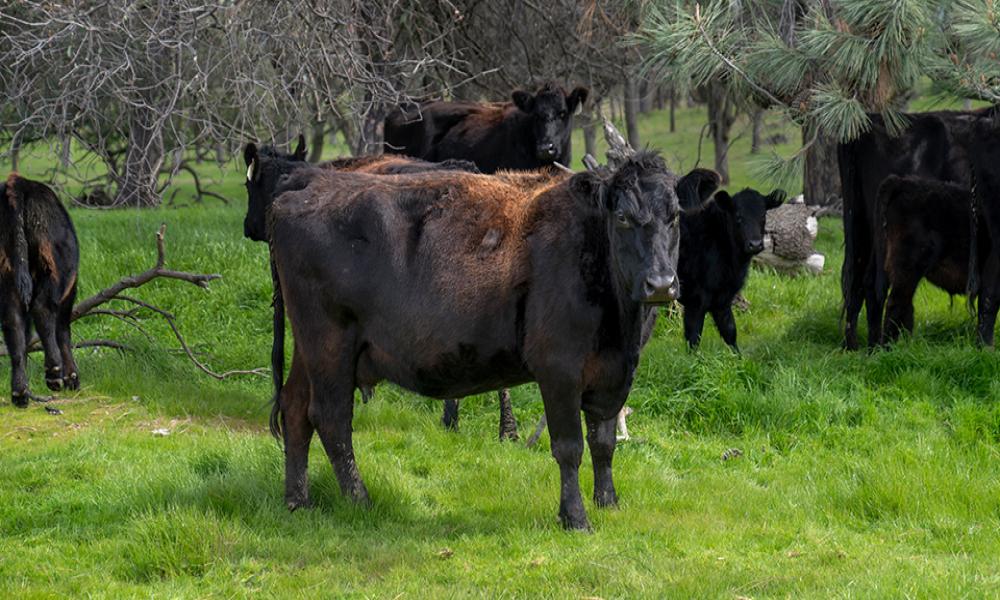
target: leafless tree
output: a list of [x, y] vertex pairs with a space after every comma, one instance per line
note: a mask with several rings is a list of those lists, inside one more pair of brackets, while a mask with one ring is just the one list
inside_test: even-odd
[[[0, 111], [0, 134], [13, 151], [28, 140], [57, 139], [65, 162], [71, 159], [71, 140], [101, 157], [116, 188], [116, 205], [147, 206], [160, 203], [163, 170], [168, 178], [180, 169], [190, 148], [210, 142], [232, 147], [247, 139], [282, 137], [331, 113], [380, 122], [379, 112], [417, 92], [431, 93], [444, 71], [456, 78], [462, 73], [448, 61], [451, 22], [442, 12], [425, 19], [420, 0], [288, 0], [274, 3], [243, 0], [83, 0], [63, 4], [44, 0], [0, 0], [0, 84], [7, 99]], [[373, 132], [362, 127], [361, 143], [370, 144]]]

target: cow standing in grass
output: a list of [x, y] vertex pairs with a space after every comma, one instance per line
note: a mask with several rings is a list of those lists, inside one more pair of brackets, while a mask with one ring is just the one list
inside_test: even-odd
[[[244, 236], [257, 241], [268, 241], [265, 229], [266, 216], [274, 197], [274, 191], [281, 177], [291, 174], [295, 169], [309, 167], [305, 161], [305, 141], [300, 135], [297, 151], [291, 154], [284, 154], [270, 147], [259, 148], [249, 143], [244, 152], [247, 169], [248, 209], [244, 224]], [[385, 175], [396, 175], [422, 172], [455, 170], [478, 173], [478, 169], [471, 162], [451, 159], [436, 163], [395, 155], [379, 155], [331, 160], [316, 166], [324, 169]], [[556, 169], [542, 169], [537, 171], [517, 172], [501, 172], [495, 177], [523, 188], [541, 186], [569, 176], [564, 172]], [[500, 411], [499, 436], [500, 440], [516, 440], [519, 436], [508, 389], [498, 391]], [[449, 429], [457, 429], [459, 399], [445, 400], [441, 422]], [[283, 319], [274, 323], [275, 331], [285, 328]], [[280, 380], [284, 374], [277, 369], [273, 376]], [[283, 355], [283, 347], [274, 347], [273, 352]], [[372, 391], [365, 389], [362, 393], [366, 399]]]
[[50, 390], [79, 389], [78, 368], [73, 358], [70, 325], [73, 306], [76, 294], [79, 257], [78, 241], [69, 215], [52, 190], [44, 184], [11, 173], [0, 187], [0, 272], [0, 317], [5, 342], [11, 361], [12, 401], [15, 406], [26, 407], [30, 399], [42, 400], [30, 392], [26, 373], [27, 349], [33, 322], [40, 339], [45, 358], [45, 381]]
[[627, 397], [639, 359], [642, 330], [650, 304], [666, 303], [677, 295], [676, 262], [679, 233], [675, 177], [655, 154], [640, 153], [624, 160], [617, 168], [584, 173], [529, 193], [492, 177], [459, 172], [442, 172], [389, 177], [317, 169], [297, 170], [281, 187], [271, 212], [271, 248], [278, 283], [296, 339], [292, 370], [304, 371], [303, 390], [277, 390], [279, 410], [287, 393], [310, 395], [306, 412], [282, 415], [286, 453], [286, 503], [293, 509], [308, 503], [306, 471], [308, 449], [314, 426], [319, 432], [345, 496], [365, 504], [369, 495], [355, 464], [352, 439], [353, 390], [385, 379], [423, 395], [447, 399], [537, 380], [551, 431], [552, 452], [561, 471], [560, 519], [567, 528], [590, 528], [579, 490], [578, 472], [583, 450], [580, 411], [585, 413], [594, 471], [594, 500], [601, 507], [617, 503], [610, 467], [615, 445], [615, 418]]
[[[924, 278], [950, 294], [965, 294], [967, 288], [971, 248], [970, 221], [972, 217], [972, 193], [965, 186], [921, 178], [889, 176], [880, 184], [876, 208], [876, 223], [880, 224], [881, 234], [876, 237], [875, 257], [884, 277], [875, 283], [879, 288], [888, 290], [888, 294], [882, 342], [893, 342], [903, 328], [912, 334], [914, 324], [913, 297], [920, 281]], [[988, 270], [995, 271], [997, 265], [991, 264]]]
[[732, 302], [745, 283], [752, 257], [762, 251], [766, 211], [777, 207], [784, 201], [785, 193], [778, 189], [766, 197], [751, 189], [745, 189], [733, 196], [723, 191], [716, 193], [713, 199], [699, 206], [684, 211], [681, 216], [681, 237], [679, 267], [681, 290], [679, 301], [684, 308], [684, 336], [691, 348], [697, 347], [700, 341], [706, 314], [710, 313], [723, 340], [738, 352], [736, 324], [732, 311]]
[[493, 173], [499, 170], [530, 170], [558, 163], [568, 166], [571, 161], [571, 138], [574, 112], [586, 101], [588, 88], [578, 87], [568, 94], [562, 87], [550, 83], [541, 87], [534, 95], [520, 90], [512, 92], [512, 102], [496, 103], [455, 102], [438, 101], [399, 108], [388, 115], [384, 123], [385, 150], [390, 153], [403, 154], [434, 162], [450, 159], [471, 160], [483, 173]]

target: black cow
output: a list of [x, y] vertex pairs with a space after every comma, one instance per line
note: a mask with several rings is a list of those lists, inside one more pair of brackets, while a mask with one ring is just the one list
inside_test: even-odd
[[12, 401], [15, 406], [26, 407], [30, 399], [43, 400], [30, 392], [25, 369], [32, 322], [37, 330], [44, 351], [46, 384], [52, 390], [79, 389], [78, 369], [72, 354], [70, 323], [77, 287], [79, 252], [76, 234], [67, 212], [52, 190], [42, 183], [26, 179], [12, 172], [0, 187], [0, 271], [0, 309], [4, 339], [11, 361]]
[[[857, 321], [862, 305], [866, 306], [869, 333], [868, 344], [873, 347], [880, 341], [882, 313], [886, 291], [875, 286], [876, 280], [885, 280], [874, 257], [876, 228], [873, 220], [879, 186], [888, 175], [912, 176], [970, 186], [974, 169], [982, 188], [981, 198], [1000, 198], [1000, 173], [994, 174], [1000, 157], [1000, 136], [995, 107], [974, 111], [943, 111], [903, 115], [907, 128], [898, 136], [891, 135], [881, 116], [871, 114], [872, 128], [857, 139], [839, 146], [838, 157], [844, 203], [845, 256], [842, 271], [843, 308], [845, 320], [845, 348], [858, 348]], [[993, 327], [1000, 296], [989, 296], [980, 300], [980, 339], [992, 345]], [[996, 215], [990, 221], [997, 225], [990, 230], [1000, 233], [1000, 205], [994, 210], [988, 201], [983, 211]]]
[[552, 452], [561, 470], [560, 518], [566, 528], [589, 529], [577, 478], [583, 450], [580, 410], [585, 412], [595, 475], [595, 502], [601, 506], [616, 504], [611, 465], [615, 444], [615, 417], [625, 401], [633, 379], [648, 305], [670, 301], [679, 291], [675, 271], [679, 233], [675, 178], [656, 154], [639, 152], [614, 169], [582, 173], [555, 185], [526, 192], [497, 178], [458, 172], [442, 172], [390, 177], [317, 169], [297, 171], [284, 183], [271, 211], [271, 243], [276, 275], [296, 339], [292, 370], [302, 373], [296, 385], [308, 383], [309, 409], [285, 413], [286, 389], [275, 396], [284, 426], [286, 453], [286, 502], [293, 509], [308, 502], [305, 467], [313, 426], [318, 430], [344, 494], [360, 503], [369, 501], [354, 458], [351, 428], [354, 389], [384, 379], [428, 397], [453, 398], [533, 381], [539, 383], [552, 440]]
[[562, 87], [550, 83], [543, 86], [533, 95], [520, 90], [513, 92], [512, 102], [498, 103], [450, 102], [438, 101], [404, 107], [391, 112], [384, 121], [385, 152], [404, 154], [434, 162], [450, 159], [463, 159], [473, 161], [483, 173], [493, 173], [502, 169], [526, 170], [535, 169], [557, 162], [567, 166], [571, 160], [571, 138], [573, 113], [588, 97], [588, 89], [579, 86], [567, 95]]
[[699, 206], [684, 211], [681, 216], [681, 239], [679, 265], [681, 292], [679, 300], [684, 308], [684, 336], [691, 348], [698, 347], [706, 313], [710, 313], [724, 341], [738, 352], [736, 326], [732, 310], [732, 302], [745, 283], [752, 257], [762, 251], [766, 211], [777, 207], [784, 201], [785, 193], [778, 189], [765, 197], [752, 189], [744, 189], [732, 197], [724, 191], [717, 192], [713, 199]]
[[875, 262], [883, 268], [884, 280], [877, 283], [879, 289], [889, 289], [883, 333], [883, 342], [895, 341], [902, 327], [912, 334], [914, 322], [913, 298], [920, 280], [926, 277], [931, 283], [951, 294], [965, 294], [968, 282], [971, 246], [970, 228], [972, 196], [970, 191], [961, 185], [913, 177], [888, 176], [880, 185], [876, 209], [877, 221], [883, 230], [876, 238]]

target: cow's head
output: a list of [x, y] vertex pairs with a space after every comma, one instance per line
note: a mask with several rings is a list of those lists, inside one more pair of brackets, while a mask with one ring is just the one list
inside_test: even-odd
[[569, 142], [572, 126], [572, 117], [577, 108], [584, 103], [588, 95], [588, 88], [578, 87], [568, 94], [559, 86], [547, 83], [535, 95], [519, 90], [512, 92], [512, 99], [517, 108], [530, 116], [534, 150], [538, 160], [548, 163], [558, 160]]
[[610, 244], [611, 266], [624, 290], [633, 301], [655, 304], [666, 303], [678, 297], [680, 291], [677, 273], [677, 265], [680, 235], [679, 222], [680, 208], [675, 189], [677, 181], [658, 154], [646, 151], [637, 153], [626, 159], [614, 170], [602, 177], [595, 172], [582, 173], [574, 177], [573, 186], [598, 199], [600, 208], [605, 213]]
[[305, 138], [300, 134], [296, 150], [291, 154], [282, 153], [269, 146], [258, 148], [254, 143], [249, 143], [244, 150], [244, 157], [247, 168], [246, 177], [246, 184], [248, 196], [248, 206], [244, 224], [244, 236], [255, 241], [267, 241], [266, 220], [267, 211], [273, 201], [274, 192], [280, 177], [305, 161], [306, 155]]
[[781, 190], [776, 190], [765, 196], [754, 190], [747, 188], [732, 196], [723, 191], [716, 193], [714, 200], [718, 206], [726, 212], [728, 217], [729, 234], [736, 247], [746, 255], [755, 255], [764, 249], [764, 231], [766, 220], [766, 211], [780, 206], [785, 201], [785, 192]]

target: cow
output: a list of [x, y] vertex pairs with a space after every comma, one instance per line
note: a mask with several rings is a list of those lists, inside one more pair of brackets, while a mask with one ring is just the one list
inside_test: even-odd
[[969, 275], [971, 245], [972, 193], [962, 185], [920, 178], [890, 175], [881, 184], [878, 191], [875, 222], [882, 228], [876, 239], [875, 258], [884, 278], [876, 285], [889, 290], [881, 342], [886, 343], [897, 340], [901, 328], [912, 334], [914, 323], [913, 297], [919, 283], [923, 278], [952, 295], [966, 293]]
[[344, 495], [365, 505], [370, 499], [355, 462], [351, 428], [354, 389], [384, 379], [430, 398], [453, 398], [537, 380], [561, 477], [560, 521], [568, 529], [590, 529], [580, 493], [578, 473], [583, 450], [580, 411], [585, 413], [594, 472], [594, 500], [599, 507], [617, 504], [611, 466], [615, 445], [615, 419], [631, 388], [649, 306], [671, 301], [679, 293], [676, 273], [679, 207], [674, 188], [676, 178], [656, 153], [640, 151], [614, 167], [585, 173], [528, 192], [492, 177], [461, 172], [433, 172], [391, 177], [318, 169], [296, 170], [280, 187], [270, 214], [270, 237], [275, 279], [296, 339], [292, 371], [301, 370], [310, 396], [307, 411], [284, 412], [285, 389], [276, 388], [275, 400], [286, 451], [286, 502], [290, 510], [308, 504], [307, 453], [314, 426], [323, 442]]
[[[841, 282], [843, 299], [844, 347], [851, 350], [858, 348], [857, 321], [862, 306], [866, 306], [869, 348], [876, 346], [881, 339], [882, 312], [886, 292], [874, 284], [885, 276], [877, 272], [882, 268], [874, 259], [874, 240], [878, 232], [874, 219], [877, 194], [880, 185], [889, 175], [910, 176], [970, 186], [974, 170], [981, 179], [982, 198], [1000, 197], [1000, 181], [993, 175], [996, 162], [1000, 157], [996, 107], [972, 111], [941, 111], [903, 115], [906, 128], [898, 135], [893, 135], [880, 115], [870, 114], [871, 128], [856, 139], [838, 146], [838, 161], [843, 194], [845, 251]], [[991, 295], [980, 301], [979, 338], [988, 345], [992, 345], [996, 309], [1000, 304], [1000, 296]], [[1000, 205], [994, 212], [988, 202], [984, 212], [996, 213], [994, 230], [1000, 235]]]
[[752, 257], [762, 251], [766, 211], [777, 207], [785, 200], [785, 193], [778, 189], [765, 196], [748, 188], [731, 197], [726, 191], [718, 191], [713, 198], [702, 205], [682, 211], [679, 269], [681, 291], [679, 301], [683, 307], [684, 336], [692, 350], [699, 345], [706, 314], [710, 312], [723, 340], [738, 353], [736, 324], [732, 311], [732, 302], [745, 283]]
[[[308, 166], [305, 160], [305, 139], [300, 135], [298, 148], [293, 154], [285, 154], [267, 145], [259, 149], [252, 143], [245, 148], [244, 156], [247, 167], [248, 210], [244, 223], [245, 236], [256, 241], [267, 241], [264, 224], [267, 212], [273, 200], [274, 190], [280, 178], [289, 174], [295, 169]], [[436, 163], [395, 155], [375, 155], [340, 159], [320, 163], [319, 167], [344, 171], [391, 175], [431, 171], [459, 170], [475, 173], [479, 172], [475, 165], [468, 161], [451, 159]], [[566, 177], [563, 171], [544, 168], [536, 171], [522, 172], [500, 172], [496, 177], [523, 186], [534, 186], [545, 185], [555, 177]], [[501, 441], [518, 439], [517, 425], [508, 389], [503, 389], [498, 392], [500, 410], [499, 437]], [[453, 430], [458, 429], [459, 399], [449, 399], [444, 402], [441, 421], [446, 428]], [[371, 390], [365, 389], [362, 393], [366, 399], [371, 396]], [[285, 327], [283, 321], [274, 323], [274, 328]], [[273, 348], [271, 352], [284, 353], [283, 348]], [[281, 378], [283, 374], [276, 370], [274, 377]]]
[[51, 188], [42, 183], [11, 173], [0, 187], [0, 250], [0, 317], [4, 339], [11, 361], [11, 400], [16, 407], [26, 407], [30, 400], [43, 401], [47, 399], [35, 395], [29, 390], [26, 368], [27, 355], [32, 323], [37, 331], [44, 354], [45, 380], [49, 390], [78, 389], [80, 384], [77, 366], [73, 357], [70, 325], [77, 288], [79, 253], [77, 237], [68, 213]]
[[493, 173], [499, 170], [531, 170], [557, 163], [569, 165], [571, 158], [571, 136], [574, 112], [587, 100], [588, 88], [578, 87], [567, 94], [562, 87], [548, 82], [533, 95], [521, 90], [514, 91], [509, 102], [495, 103], [455, 102], [437, 101], [401, 107], [391, 112], [384, 120], [385, 152], [403, 154], [434, 162], [450, 159], [471, 160], [483, 173]]

